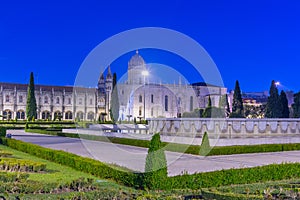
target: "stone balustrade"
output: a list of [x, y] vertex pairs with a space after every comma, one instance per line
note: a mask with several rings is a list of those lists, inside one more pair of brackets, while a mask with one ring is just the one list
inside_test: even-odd
[[203, 133], [206, 132], [208, 133], [210, 137], [231, 138], [265, 137], [268, 136], [283, 136], [300, 135], [300, 119], [238, 119], [228, 118], [224, 119], [222, 118], [218, 119], [206, 118], [155, 118], [151, 119], [148, 119], [149, 125], [149, 134], [158, 132], [164, 135], [184, 136], [197, 137], [202, 137]]

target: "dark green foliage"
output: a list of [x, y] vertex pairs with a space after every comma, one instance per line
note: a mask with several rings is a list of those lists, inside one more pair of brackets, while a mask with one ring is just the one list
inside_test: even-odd
[[270, 92], [269, 90], [270, 95], [267, 102], [266, 109], [265, 117], [268, 118], [277, 118], [281, 117], [282, 113], [281, 110], [281, 106], [279, 97], [278, 90], [276, 86], [275, 81], [273, 80], [270, 87]]
[[200, 154], [201, 156], [205, 156], [208, 155], [211, 149], [208, 136], [207, 132], [205, 132], [203, 136], [201, 145], [200, 150]]
[[225, 117], [225, 112], [224, 108], [221, 108], [213, 107], [212, 104], [210, 96], [209, 96], [208, 100], [208, 104], [203, 113], [202, 117], [205, 118], [221, 118]]
[[282, 90], [280, 94], [279, 99], [281, 111], [281, 116], [279, 117], [284, 118], [289, 118], [289, 110], [287, 97], [285, 92]]
[[257, 106], [253, 105], [245, 105], [244, 108], [245, 117], [250, 118], [263, 118], [265, 114], [266, 105], [264, 104], [262, 105]]
[[236, 81], [234, 93], [233, 98], [232, 109], [232, 113], [230, 115], [231, 118], [244, 118], [244, 111], [242, 97], [240, 88], [239, 83], [240, 82]]
[[164, 187], [164, 184], [167, 178], [167, 163], [162, 143], [161, 144], [160, 136], [157, 132], [156, 134], [154, 134], [150, 142], [148, 152], [146, 159], [145, 167], [145, 171], [143, 184], [145, 188], [152, 189], [158, 189]]
[[300, 163], [287, 163], [285, 164], [273, 164], [265, 166], [255, 167], [251, 168], [235, 169], [224, 170], [204, 173], [200, 173], [191, 175], [182, 175], [169, 178], [167, 184], [174, 188], [182, 189], [186, 188], [193, 189], [198, 189], [212, 187], [216, 187], [230, 185], [241, 184], [245, 184], [278, 180], [281, 180], [300, 177]]
[[201, 118], [203, 114], [204, 110], [202, 109], [196, 108], [198, 109], [196, 109], [192, 112], [185, 112], [182, 114], [182, 118]]
[[27, 120], [30, 121], [34, 120], [37, 115], [37, 107], [35, 95], [34, 78], [33, 72], [31, 72], [30, 77], [30, 82], [28, 86], [27, 96], [27, 100], [26, 111]]
[[294, 103], [292, 104], [293, 112], [293, 117], [296, 118], [300, 118], [300, 92], [296, 93], [294, 95]]
[[0, 127], [0, 137], [5, 137], [6, 135], [6, 128], [4, 127]]
[[208, 107], [208, 109], [207, 107], [203, 113], [203, 116], [201, 117], [206, 118], [224, 118], [225, 116], [225, 112], [223, 108], [212, 107]]
[[119, 116], [119, 99], [118, 95], [117, 78], [116, 73], [114, 73], [113, 76], [113, 84], [111, 102], [111, 108], [110, 110], [111, 118], [114, 123], [118, 120]]

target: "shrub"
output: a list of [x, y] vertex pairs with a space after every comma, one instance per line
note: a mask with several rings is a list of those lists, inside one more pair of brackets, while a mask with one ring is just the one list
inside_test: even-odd
[[207, 153], [209, 153], [211, 149], [208, 136], [207, 132], [205, 132], [203, 136], [201, 145], [200, 150], [200, 155], [205, 156], [209, 154]]
[[148, 151], [148, 154], [146, 158], [145, 168], [144, 181], [144, 187], [151, 189], [158, 189], [162, 187], [165, 182], [167, 178], [167, 163], [165, 155], [162, 144], [161, 143], [160, 136], [157, 132], [156, 134], [154, 134], [151, 140]]
[[6, 128], [4, 127], [0, 127], [0, 137], [5, 137], [6, 135]]

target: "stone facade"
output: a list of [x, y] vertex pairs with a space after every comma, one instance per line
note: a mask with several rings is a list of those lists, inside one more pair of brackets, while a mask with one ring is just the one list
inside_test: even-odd
[[[77, 117], [83, 120], [94, 120], [97, 112], [96, 106], [97, 98], [97, 89], [83, 88], [79, 88], [55, 86], [35, 85], [35, 95], [37, 103], [37, 114], [36, 119], [47, 119], [52, 120], [56, 118], [61, 118], [64, 120], [72, 120]], [[0, 83], [0, 114], [3, 119], [26, 119], [27, 84]]]
[[[119, 120], [133, 120], [133, 118], [179, 117], [185, 112], [190, 112], [197, 108], [205, 108], [208, 101], [208, 96], [210, 96], [212, 101], [212, 105], [218, 107], [220, 97], [228, 92], [226, 88], [202, 83], [196, 83], [191, 85], [183, 84], [155, 84], [150, 82], [145, 76], [146, 65], [144, 59], [137, 51], [132, 57], [128, 63], [128, 77], [126, 83], [117, 83], [120, 107]], [[38, 106], [36, 119], [47, 119], [52, 120], [58, 118], [65, 120], [72, 120], [77, 119], [90, 121], [99, 119], [106, 120], [110, 119], [109, 111], [111, 107], [112, 85], [113, 79], [110, 67], [108, 67], [106, 76], [102, 73], [99, 78], [97, 87], [93, 88], [76, 88], [72, 87], [35, 85], [35, 93]], [[26, 119], [27, 84], [0, 83], [0, 114], [5, 119]]]

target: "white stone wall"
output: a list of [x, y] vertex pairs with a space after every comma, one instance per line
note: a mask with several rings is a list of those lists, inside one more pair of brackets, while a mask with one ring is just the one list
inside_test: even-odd
[[242, 138], [253, 137], [270, 136], [274, 136], [295, 135], [300, 136], [300, 119], [218, 119], [202, 118], [198, 119], [194, 118], [179, 118], [173, 119], [161, 118], [159, 119], [149, 119], [149, 133], [156, 133], [158, 132], [164, 135], [171, 135], [192, 136], [190, 137], [198, 136], [202, 136], [204, 132], [208, 132], [209, 136], [217, 138], [219, 137], [224, 138]]

